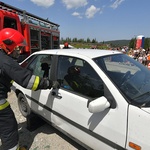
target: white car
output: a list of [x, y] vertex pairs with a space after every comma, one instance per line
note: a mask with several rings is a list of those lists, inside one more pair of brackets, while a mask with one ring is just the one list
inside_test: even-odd
[[20, 110], [25, 117], [29, 115], [33, 112], [39, 115], [71, 138], [87, 148], [87, 149], [102, 150], [109, 150], [114, 149], [123, 150], [127, 149], [134, 150], [132, 149], [141, 150], [139, 149], [150, 150], [150, 72], [146, 67], [125, 54], [115, 51], [108, 50], [82, 49], [57, 49], [55, 50], [46, 50], [37, 52], [31, 55], [21, 63], [21, 66], [27, 68], [33, 72], [33, 74], [43, 77], [47, 77], [50, 79], [59, 81], [60, 85], [60, 89], [52, 89], [33, 91], [24, 88], [15, 83], [14, 84]]

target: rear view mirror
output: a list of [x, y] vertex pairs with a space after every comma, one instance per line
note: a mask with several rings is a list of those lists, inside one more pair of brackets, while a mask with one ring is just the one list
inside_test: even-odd
[[110, 107], [110, 104], [107, 99], [103, 96], [99, 98], [97, 98], [97, 99], [90, 102], [88, 106], [88, 108], [89, 112], [94, 113], [96, 113], [101, 112]]

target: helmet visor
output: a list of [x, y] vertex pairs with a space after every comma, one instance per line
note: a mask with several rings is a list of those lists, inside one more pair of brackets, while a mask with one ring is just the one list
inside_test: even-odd
[[26, 40], [24, 38], [23, 42], [20, 43], [16, 46], [27, 46]]

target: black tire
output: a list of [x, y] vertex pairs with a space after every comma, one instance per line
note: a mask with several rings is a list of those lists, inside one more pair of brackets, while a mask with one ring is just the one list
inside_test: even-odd
[[31, 113], [31, 109], [28, 103], [26, 98], [25, 97], [22, 93], [19, 93], [18, 96], [18, 106], [21, 113], [24, 117], [26, 117], [30, 115]]

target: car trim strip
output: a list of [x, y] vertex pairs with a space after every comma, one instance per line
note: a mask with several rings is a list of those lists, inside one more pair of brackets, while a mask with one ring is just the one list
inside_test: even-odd
[[94, 132], [93, 132], [90, 130], [86, 128], [71, 120], [59, 113], [53, 110], [45, 105], [44, 105], [38, 101], [31, 97], [27, 95], [25, 95], [27, 98], [33, 101], [42, 107], [51, 112], [57, 116], [63, 119], [71, 124], [76, 127], [90, 135], [104, 143], [112, 147], [113, 148], [121, 150], [126, 150], [126, 149], [115, 143], [111, 141], [110, 140], [103, 137]]

